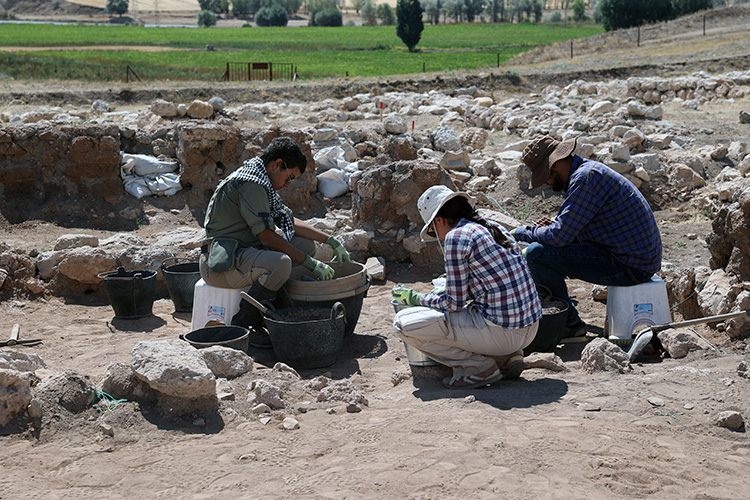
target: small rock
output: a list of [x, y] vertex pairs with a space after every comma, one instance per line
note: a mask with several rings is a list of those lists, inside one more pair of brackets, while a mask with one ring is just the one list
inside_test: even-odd
[[336, 414], [337, 412], [335, 408], [330, 408], [326, 410], [327, 415], [328, 414]]
[[607, 301], [608, 291], [607, 286], [601, 285], [593, 285], [592, 290], [592, 296], [593, 300], [604, 303]]
[[687, 403], [683, 405], [683, 408], [687, 410], [691, 410], [694, 409], [694, 404], [690, 403]]
[[385, 260], [381, 257], [369, 257], [365, 264], [367, 271], [371, 278], [375, 280], [382, 281], [386, 279], [385, 264]]
[[286, 364], [281, 362], [277, 362], [273, 368], [274, 371], [283, 372], [292, 374], [294, 377], [301, 380], [301, 377], [297, 371], [293, 368]]
[[43, 412], [41, 402], [37, 399], [32, 399], [29, 404], [27, 408], [27, 413], [30, 418], [34, 419], [38, 419], [42, 417]]
[[553, 353], [533, 353], [523, 359], [527, 370], [528, 369], [535, 368], [540, 368], [558, 372], [567, 370], [561, 358]]
[[722, 427], [727, 428], [733, 431], [738, 431], [743, 428], [744, 424], [744, 420], [740, 413], [733, 411], [724, 411], [717, 416], [715, 421], [716, 425]]
[[252, 414], [270, 413], [271, 409], [267, 404], [258, 404], [252, 408]]
[[358, 413], [362, 411], [362, 409], [360, 405], [355, 401], [350, 401], [347, 405], [346, 409], [347, 413]]
[[200, 417], [196, 419], [195, 419], [192, 424], [197, 427], [203, 427], [206, 425], [206, 421], [204, 418]]
[[265, 416], [259, 418], [259, 422], [264, 425], [266, 425], [271, 421], [271, 417]]
[[743, 124], [750, 124], [750, 113], [744, 111], [740, 111], [739, 114], [739, 122]]
[[394, 387], [398, 385], [402, 382], [407, 380], [411, 378], [411, 374], [406, 372], [394, 372], [391, 376], [391, 381]]
[[470, 404], [475, 402], [476, 400], [475, 396], [473, 395], [469, 395], [464, 398], [464, 403], [466, 404]]
[[743, 378], [750, 379], [750, 374], [748, 371], [748, 366], [746, 362], [741, 360], [738, 366], [737, 371], [738, 376], [742, 377]]
[[109, 424], [105, 422], [103, 422], [99, 424], [99, 428], [103, 435], [111, 437], [114, 437], [115, 431], [114, 433], [114, 428]]
[[282, 425], [283, 429], [288, 430], [294, 430], [299, 429], [300, 426], [298, 421], [295, 419], [291, 417], [287, 417], [282, 421]]
[[663, 407], [665, 404], [664, 400], [660, 398], [651, 396], [653, 397], [648, 397], [648, 401], [652, 406], [657, 407]]
[[226, 105], [226, 101], [222, 98], [217, 96], [213, 96], [215, 97], [210, 98], [208, 102], [212, 107], [214, 111], [219, 111], [223, 110]]
[[578, 407], [580, 410], [590, 412], [596, 412], [601, 411], [601, 407], [592, 403], [581, 403]]

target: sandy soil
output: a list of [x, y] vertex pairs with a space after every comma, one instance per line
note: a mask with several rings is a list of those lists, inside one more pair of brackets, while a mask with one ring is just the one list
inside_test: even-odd
[[[273, 412], [272, 420], [263, 425], [247, 403], [248, 384], [256, 378], [269, 376], [276, 359], [272, 351], [249, 350], [256, 363], [253, 372], [232, 381], [236, 400], [222, 402], [220, 412], [201, 426], [191, 418], [172, 421], [161, 420], [130, 401], [103, 412], [94, 407], [76, 415], [61, 411], [44, 415], [42, 428], [0, 433], [0, 499], [186, 498], [378, 498], [442, 499], [491, 498], [530, 499], [574, 498], [747, 499], [746, 467], [750, 460], [748, 434], [715, 426], [717, 414], [730, 409], [750, 416], [750, 380], [737, 376], [737, 365], [749, 356], [744, 342], [731, 342], [720, 332], [702, 325], [694, 328], [716, 347], [678, 360], [644, 357], [625, 373], [585, 373], [580, 366], [581, 344], [567, 344], [556, 349], [567, 371], [528, 369], [519, 380], [503, 381], [488, 389], [452, 392], [440, 387], [436, 371], [409, 367], [402, 345], [391, 329], [390, 287], [400, 282], [426, 292], [433, 274], [427, 270], [401, 265], [388, 267], [387, 282], [374, 282], [365, 299], [354, 337], [347, 339], [336, 364], [328, 368], [300, 372], [306, 380], [325, 373], [335, 380], [349, 379], [370, 402], [358, 413], [347, 413], [345, 403], [318, 403], [310, 393], [293, 392], [286, 410]], [[93, 300], [83, 305], [55, 297], [43, 300], [11, 300], [0, 303], [0, 328], [9, 334], [12, 324], [21, 324], [21, 338], [43, 338], [43, 344], [16, 349], [41, 355], [51, 372], [72, 369], [98, 382], [110, 362], [128, 363], [133, 345], [140, 340], [174, 339], [190, 330], [190, 314], [175, 312], [168, 298], [155, 301], [153, 317], [127, 321], [114, 319], [111, 305]], [[704, 238], [710, 230], [710, 222], [687, 205], [656, 212], [664, 240], [664, 260], [685, 268], [709, 264]], [[112, 233], [81, 228], [63, 228], [44, 221], [1, 226], [3, 243], [28, 251], [51, 247], [60, 234], [84, 232], [106, 237]], [[736, 108], [743, 103], [725, 103], [696, 112], [667, 109], [673, 118], [721, 131], [706, 142], [747, 135], [736, 123]], [[189, 213], [175, 214], [147, 206], [150, 221], [133, 232], [143, 237], [184, 224], [199, 226]], [[584, 319], [596, 329], [603, 328], [606, 306], [591, 299], [591, 285], [575, 281], [569, 283]], [[510, 210], [522, 210], [527, 201], [510, 180], [494, 196]], [[286, 415], [298, 419], [301, 428], [287, 432], [279, 425]], [[538, 211], [553, 213], [559, 200], [552, 196]], [[103, 432], [101, 423], [111, 427], [113, 436]], [[497, 136], [498, 145], [512, 139]]]

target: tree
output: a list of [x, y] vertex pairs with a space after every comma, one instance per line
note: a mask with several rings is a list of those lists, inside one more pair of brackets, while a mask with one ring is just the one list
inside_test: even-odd
[[464, 0], [464, 11], [466, 19], [469, 23], [474, 22], [475, 18], [481, 14], [484, 9], [485, 5], [485, 0]]
[[439, 24], [440, 16], [442, 9], [442, 5], [441, 0], [421, 0], [421, 4], [429, 22], [433, 24]]
[[397, 35], [407, 47], [409, 52], [413, 52], [421, 37], [424, 26], [422, 19], [423, 10], [419, 0], [398, 0], [396, 9], [397, 23]]
[[375, 12], [375, 16], [380, 20], [380, 25], [390, 26], [395, 25], [395, 15], [393, 10], [391, 6], [386, 3], [382, 3], [376, 6]]
[[233, 16], [240, 18], [246, 18], [251, 14], [250, 5], [250, 0], [232, 0], [232, 12]]
[[352, 0], [351, 4], [357, 14], [359, 15], [362, 8], [365, 2], [365, 0]]
[[584, 20], [585, 16], [585, 7], [584, 0], [574, 0], [572, 8], [573, 8], [573, 19], [576, 21], [580, 21]]
[[255, 21], [258, 26], [268, 27], [269, 26], [286, 26], [288, 22], [287, 10], [279, 4], [274, 4], [270, 7], [261, 7], [255, 16]]
[[311, 15], [310, 22], [310, 26], [316, 26], [337, 27], [342, 26], [342, 12], [335, 8], [327, 8], [315, 12]]
[[605, 30], [609, 31], [617, 29], [639, 26], [645, 23], [649, 23], [664, 21], [672, 18], [674, 13], [671, 0], [601, 0], [601, 6], [602, 20]]
[[672, 3], [675, 17], [685, 15], [703, 10], [710, 9], [714, 6], [715, 2], [712, 0], [672, 0]]
[[486, 11], [489, 16], [491, 22], [494, 23], [504, 20], [505, 14], [505, 0], [488, 0]]
[[376, 25], [375, 7], [372, 2], [372, 0], [365, 0], [360, 10], [360, 16], [364, 25], [372, 26]]
[[129, 4], [128, 0], [107, 0], [106, 5], [105, 11], [109, 14], [118, 14], [120, 18], [125, 13], [128, 11]]
[[197, 23], [199, 27], [208, 27], [215, 26], [217, 22], [217, 16], [212, 12], [208, 10], [203, 10], [198, 14]]

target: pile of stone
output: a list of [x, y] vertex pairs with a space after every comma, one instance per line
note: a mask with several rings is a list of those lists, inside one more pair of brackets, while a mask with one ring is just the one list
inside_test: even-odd
[[[50, 370], [39, 356], [14, 350], [0, 350], [0, 428], [21, 429], [30, 424], [38, 430], [62, 411], [80, 415], [96, 407], [103, 413], [111, 403], [136, 404], [135, 408], [153, 410], [160, 418], [188, 420], [197, 428], [221, 422], [218, 412], [223, 405], [231, 405], [241, 394], [252, 410], [238, 417], [258, 421], [264, 425], [275, 419], [281, 428], [291, 430], [300, 427], [294, 416], [318, 409], [333, 415], [341, 405], [346, 412], [358, 412], [368, 405], [367, 399], [350, 380], [333, 380], [323, 375], [306, 381], [292, 368], [279, 362], [270, 370], [254, 371], [254, 360], [243, 351], [218, 346], [197, 350], [184, 340], [170, 340], [138, 342], [133, 348], [129, 364], [113, 363], [107, 367], [97, 388], [88, 377], [70, 370], [59, 372]], [[115, 431], [101, 419], [97, 421], [105, 434], [112, 436]]]

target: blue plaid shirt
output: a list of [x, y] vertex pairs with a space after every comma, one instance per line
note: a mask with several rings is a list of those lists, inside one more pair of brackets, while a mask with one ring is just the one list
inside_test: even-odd
[[648, 272], [655, 273], [661, 268], [662, 248], [660, 234], [650, 206], [637, 188], [623, 176], [601, 163], [574, 156], [568, 181], [564, 189], [565, 198], [560, 208], [554, 224], [547, 226], [524, 226], [516, 229], [515, 234], [518, 241], [537, 242], [555, 247], [578, 243], [592, 243], [600, 245], [609, 250], [614, 258], [627, 265]]
[[[421, 300], [422, 305], [445, 311], [461, 311], [471, 300], [486, 319], [500, 327], [516, 329], [528, 327], [542, 317], [542, 309], [534, 283], [518, 245], [514, 244], [511, 248], [504, 248], [495, 242], [490, 232], [482, 225], [463, 219], [445, 236], [446, 289], [444, 293], [424, 295]], [[512, 242], [512, 236], [503, 228], [498, 226]]]

